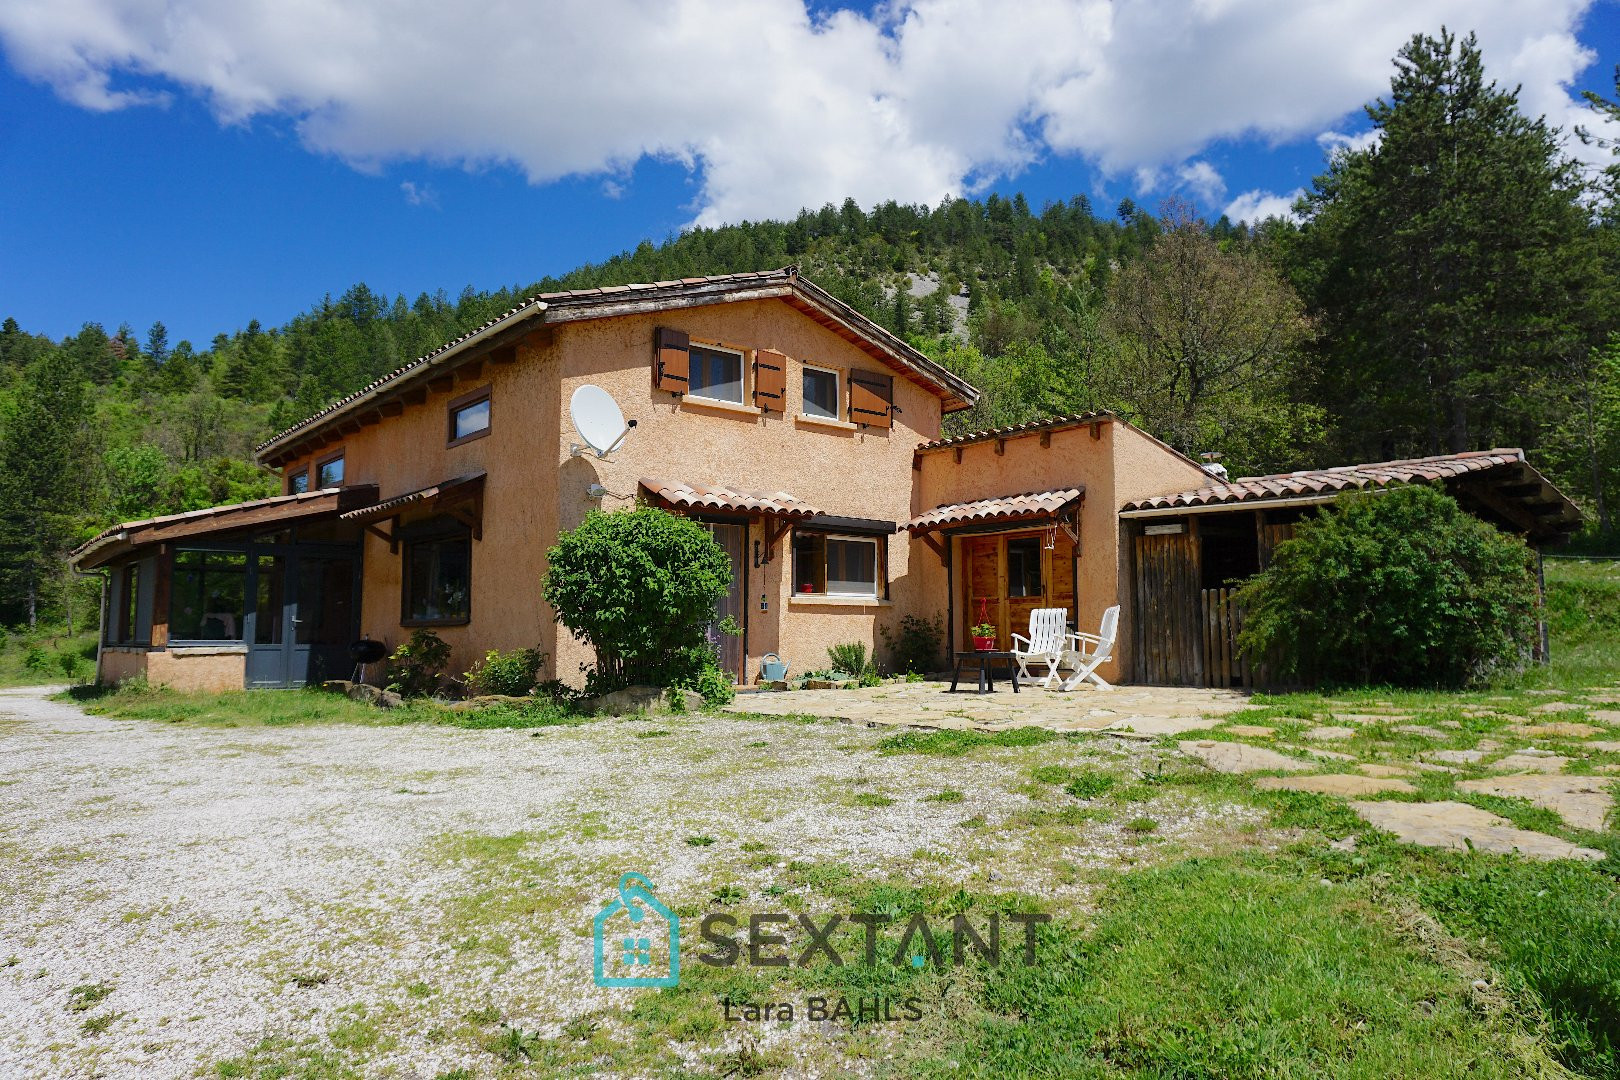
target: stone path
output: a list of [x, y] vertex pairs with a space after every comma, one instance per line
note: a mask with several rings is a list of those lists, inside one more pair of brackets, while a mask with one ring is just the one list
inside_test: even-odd
[[844, 690], [811, 690], [741, 693], [726, 711], [775, 715], [805, 714], [870, 725], [992, 731], [1034, 726], [1060, 731], [1106, 731], [1147, 736], [1171, 735], [1215, 726], [1222, 716], [1248, 708], [1246, 696], [1229, 691], [1163, 687], [1117, 687], [1108, 691], [1085, 689], [1068, 692], [1026, 686], [1013, 694], [1010, 683], [998, 680], [996, 693], [982, 695], [965, 689], [952, 694], [947, 682], [889, 683], [876, 687]]
[[1517, 853], [1534, 858], [1572, 858], [1596, 861], [1604, 858], [1604, 852], [1579, 846], [1553, 836], [1514, 827], [1507, 821], [1469, 804], [1448, 801], [1424, 803], [1351, 801], [1350, 805], [1363, 819], [1409, 843], [1461, 850], [1472, 849], [1501, 854]]

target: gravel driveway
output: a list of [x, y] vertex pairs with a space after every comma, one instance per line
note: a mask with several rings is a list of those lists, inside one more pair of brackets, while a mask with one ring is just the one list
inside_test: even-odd
[[[469, 1013], [499, 1016], [541, 1033], [556, 1032], [572, 1017], [627, 1008], [627, 991], [595, 989], [590, 978], [590, 920], [625, 870], [648, 874], [667, 901], [703, 905], [719, 883], [764, 890], [789, 860], [980, 887], [988, 879], [1037, 892], [1057, 907], [1085, 904], [1089, 869], [1140, 859], [1139, 844], [1116, 825], [1072, 829], [1072, 847], [997, 827], [1040, 801], [1028, 767], [1041, 759], [1134, 768], [1155, 752], [1137, 744], [1095, 737], [965, 761], [873, 752], [884, 732], [841, 724], [717, 717], [605, 720], [576, 727], [519, 731], [337, 725], [202, 727], [95, 718], [36, 689], [0, 692], [0, 1076], [171, 1076], [254, 1073], [266, 1056], [348, 1054], [366, 1076], [492, 1075], [500, 1064], [466, 1032]], [[1161, 807], [1159, 843], [1186, 850], [1248, 823], [1230, 807]]]

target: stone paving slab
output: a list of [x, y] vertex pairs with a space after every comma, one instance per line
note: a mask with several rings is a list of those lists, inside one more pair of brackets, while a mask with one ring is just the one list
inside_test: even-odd
[[1323, 741], [1334, 741], [1352, 738], [1358, 733], [1356, 728], [1346, 726], [1324, 725], [1307, 730], [1303, 737], [1307, 739]]
[[1604, 852], [1579, 846], [1546, 834], [1519, 829], [1506, 820], [1471, 805], [1457, 802], [1416, 803], [1392, 801], [1352, 801], [1348, 804], [1369, 824], [1394, 834], [1404, 842], [1463, 851], [1471, 844], [1474, 849], [1499, 854], [1518, 852], [1529, 858], [1547, 859], [1570, 858], [1597, 861], [1604, 858]]
[[1553, 774], [1561, 772], [1569, 762], [1568, 758], [1546, 752], [1537, 752], [1533, 750], [1525, 750], [1510, 754], [1490, 764], [1490, 769], [1514, 772], [1528, 772]]
[[1529, 725], [1514, 725], [1510, 730], [1519, 735], [1535, 737], [1585, 738], [1602, 733], [1605, 729], [1587, 723], [1571, 722], [1555, 722]]
[[1377, 778], [1387, 778], [1408, 777], [1414, 774], [1413, 769], [1404, 766], [1378, 763], [1365, 763], [1356, 767], [1365, 775]]
[[1484, 778], [1459, 782], [1458, 788], [1506, 797], [1523, 798], [1538, 806], [1555, 811], [1571, 826], [1596, 831], [1605, 829], [1607, 815], [1614, 804], [1609, 789], [1614, 781], [1601, 777], [1542, 775], [1520, 775]]
[[950, 693], [948, 682], [886, 683], [881, 686], [843, 690], [805, 690], [740, 694], [724, 711], [776, 715], [812, 715], [871, 725], [991, 731], [1035, 725], [1057, 731], [1097, 731], [1126, 728], [1150, 736], [1211, 728], [1225, 715], [1248, 708], [1247, 697], [1230, 691], [1164, 687], [1117, 687], [1108, 691], [1085, 689], [1068, 692], [1024, 686], [1015, 695], [1009, 681], [998, 679], [996, 693], [982, 695], [966, 690]]
[[1417, 789], [1406, 781], [1394, 778], [1381, 778], [1357, 774], [1324, 774], [1320, 775], [1257, 778], [1253, 782], [1257, 788], [1299, 790], [1346, 797], [1370, 795], [1390, 792], [1415, 793]]
[[1251, 746], [1241, 743], [1201, 740], [1180, 742], [1178, 746], [1181, 752], [1199, 760], [1214, 771], [1225, 773], [1242, 773], [1273, 770], [1302, 772], [1321, 767], [1315, 763], [1283, 754], [1268, 748]]

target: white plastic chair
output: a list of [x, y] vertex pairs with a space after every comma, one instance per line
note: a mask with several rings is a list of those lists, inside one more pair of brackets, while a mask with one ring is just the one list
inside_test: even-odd
[[1111, 659], [1117, 636], [1120, 606], [1114, 605], [1104, 611], [1098, 634], [1074, 633], [1065, 636], [1069, 645], [1061, 662], [1076, 669], [1075, 674], [1061, 684], [1061, 690], [1072, 691], [1088, 680], [1094, 683], [1098, 690], [1111, 690], [1112, 686], [1096, 673], [1096, 668]]
[[1011, 652], [1017, 663], [1020, 676], [1027, 682], [1033, 680], [1026, 666], [1033, 661], [1047, 665], [1047, 674], [1041, 685], [1048, 688], [1058, 677], [1058, 666], [1067, 648], [1067, 609], [1059, 608], [1032, 609], [1028, 636], [1017, 634], [1011, 635], [1013, 646]]

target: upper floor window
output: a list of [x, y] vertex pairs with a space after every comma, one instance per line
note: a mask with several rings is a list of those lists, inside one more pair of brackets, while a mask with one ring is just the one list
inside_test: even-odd
[[744, 358], [740, 352], [709, 346], [691, 345], [689, 352], [689, 394], [739, 404], [743, 403], [743, 380]]
[[803, 411], [805, 415], [832, 419], [838, 419], [838, 374], [834, 371], [804, 366], [803, 371]]
[[344, 454], [340, 453], [321, 462], [316, 466], [317, 476], [317, 486], [322, 489], [341, 486], [344, 478], [345, 464]]
[[448, 408], [448, 446], [454, 446], [480, 438], [488, 434], [490, 430], [491, 389], [486, 386], [450, 400]]
[[298, 494], [308, 492], [310, 484], [309, 470], [307, 465], [301, 467], [296, 471], [287, 473], [287, 494]]

